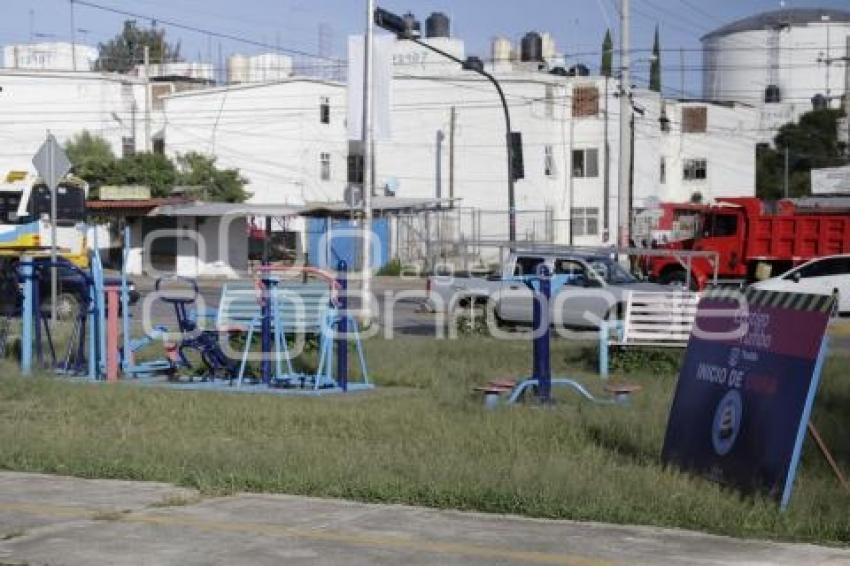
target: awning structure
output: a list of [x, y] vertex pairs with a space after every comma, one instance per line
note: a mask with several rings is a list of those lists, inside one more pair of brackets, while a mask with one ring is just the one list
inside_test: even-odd
[[203, 202], [196, 201], [179, 204], [169, 204], [157, 207], [150, 212], [149, 216], [188, 217], [213, 217], [236, 216], [264, 216], [283, 217], [296, 216], [302, 213], [303, 207], [295, 205], [243, 203]]
[[[371, 205], [374, 214], [379, 215], [430, 210], [442, 208], [447, 208], [460, 199], [414, 198], [406, 198], [381, 196], [372, 198]], [[359, 207], [350, 207], [347, 203], [338, 201], [331, 201], [327, 202], [308, 202], [301, 213], [304, 216], [347, 216], [358, 214], [363, 210]]]
[[[314, 202], [298, 205], [251, 203], [232, 203], [193, 201], [183, 198], [160, 198], [125, 200], [94, 200], [87, 203], [89, 211], [96, 214], [114, 216], [186, 217], [264, 216], [279, 217], [309, 216], [316, 217], [347, 217], [358, 214], [363, 210], [358, 207], [353, 208], [343, 201]], [[372, 201], [372, 208], [375, 215], [381, 215], [432, 210], [451, 207], [458, 199], [375, 197]]]

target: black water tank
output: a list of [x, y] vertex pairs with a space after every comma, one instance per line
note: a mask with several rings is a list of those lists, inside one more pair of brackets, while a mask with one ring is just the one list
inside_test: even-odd
[[542, 38], [540, 34], [536, 32], [529, 32], [521, 39], [521, 62], [543, 62], [542, 45]]
[[781, 102], [781, 93], [780, 88], [776, 85], [768, 85], [765, 90], [764, 97], [764, 103], [777, 103]]
[[824, 95], [820, 94], [815, 94], [811, 99], [813, 110], [825, 110], [828, 106], [828, 100]]
[[408, 12], [409, 13], [404, 14], [403, 19], [405, 24], [405, 28], [410, 32], [412, 32], [412, 36], [419, 37], [421, 30], [420, 24], [412, 13]]
[[441, 12], [433, 12], [426, 20], [426, 37], [430, 38], [435, 37], [442, 37], [446, 38], [450, 37], [450, 20], [448, 16]]
[[571, 76], [589, 76], [590, 72], [589, 68], [585, 65], [580, 63], [569, 68], [568, 75]]

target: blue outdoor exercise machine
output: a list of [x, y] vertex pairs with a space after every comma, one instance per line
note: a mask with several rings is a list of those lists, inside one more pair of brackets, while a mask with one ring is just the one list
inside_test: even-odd
[[[18, 275], [22, 283], [23, 297], [22, 303], [21, 370], [23, 375], [29, 375], [33, 369], [34, 361], [40, 369], [51, 369], [57, 373], [73, 376], [85, 376], [92, 380], [103, 378], [106, 366], [105, 357], [106, 348], [105, 325], [105, 305], [102, 267], [99, 255], [96, 251], [92, 253], [88, 272], [69, 262], [36, 261], [32, 256], [23, 256], [17, 267]], [[86, 291], [78, 293], [79, 303], [73, 317], [71, 332], [65, 347], [59, 351], [55, 345], [55, 329], [51, 329], [49, 315], [42, 309], [40, 293], [40, 282], [48, 277], [52, 268], [63, 270], [66, 278], [76, 279], [74, 287]], [[49, 364], [45, 361], [45, 346], [50, 359]]]
[[631, 394], [637, 390], [636, 386], [621, 384], [606, 384], [605, 389], [613, 396], [609, 398], [597, 398], [580, 383], [572, 378], [552, 376], [550, 344], [551, 340], [551, 299], [552, 279], [547, 266], [541, 266], [537, 276], [525, 278], [524, 282], [532, 293], [532, 330], [533, 336], [532, 375], [516, 383], [510, 382], [491, 382], [489, 386], [476, 388], [484, 393], [486, 406], [497, 406], [503, 393], [508, 393], [507, 404], [513, 404], [525, 400], [528, 393], [532, 392], [538, 402], [545, 404], [552, 403], [552, 387], [566, 387], [588, 401], [599, 404], [616, 404], [626, 402]]

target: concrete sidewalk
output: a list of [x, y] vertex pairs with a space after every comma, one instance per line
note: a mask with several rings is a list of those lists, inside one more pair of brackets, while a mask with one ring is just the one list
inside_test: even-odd
[[0, 565], [115, 565], [302, 564], [355, 565], [378, 564], [415, 566], [425, 564], [558, 564], [579, 565], [638, 564], [727, 565], [786, 564], [791, 565], [850, 564], [850, 551], [806, 545], [739, 540], [677, 530], [527, 519], [511, 517], [276, 495], [248, 495], [203, 499], [194, 492], [162, 484], [105, 480], [89, 480], [32, 474], [0, 473]]

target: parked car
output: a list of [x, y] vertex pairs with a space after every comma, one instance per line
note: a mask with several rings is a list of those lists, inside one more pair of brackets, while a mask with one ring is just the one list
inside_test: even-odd
[[500, 323], [532, 324], [532, 292], [526, 283], [544, 265], [552, 275], [552, 322], [559, 325], [581, 327], [597, 327], [602, 320], [620, 319], [628, 291], [634, 290], [670, 292], [670, 286], [640, 281], [623, 268], [609, 252], [580, 250], [543, 253], [519, 250], [510, 254], [500, 273], [484, 277], [473, 277], [461, 275], [436, 275], [428, 279], [429, 303], [431, 309], [450, 313], [470, 305], [481, 304], [491, 307]]
[[805, 293], [833, 295], [838, 295], [838, 309], [840, 313], [850, 313], [850, 254], [843, 254], [820, 257], [806, 262], [778, 276], [755, 283], [751, 286], [757, 289], [779, 291], [793, 291]]
[[[69, 319], [77, 313], [85, 295], [89, 292], [88, 286], [76, 267], [69, 261], [60, 257], [57, 262], [57, 316], [61, 319]], [[2, 281], [0, 279], [0, 310], [6, 313], [18, 316], [22, 305], [22, 294], [16, 272], [15, 262], [11, 262], [4, 265]], [[39, 279], [39, 294], [42, 312], [51, 312], [51, 282], [49, 274], [49, 258], [34, 258], [34, 264], [38, 270], [40, 263], [45, 272], [45, 276]], [[140, 296], [133, 281], [128, 281], [129, 297], [129, 304], [133, 305], [139, 300]], [[104, 285], [121, 286], [121, 279], [117, 277], [108, 277], [104, 276]], [[12, 304], [7, 300], [15, 296], [15, 300]]]

